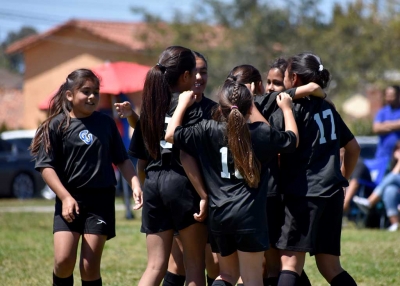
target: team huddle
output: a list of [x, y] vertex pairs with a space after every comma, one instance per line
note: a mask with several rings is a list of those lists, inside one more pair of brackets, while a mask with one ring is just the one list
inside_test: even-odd
[[[323, 91], [330, 81], [330, 74], [316, 54], [304, 53], [284, 59], [277, 59], [270, 68], [265, 87], [259, 70], [249, 64], [234, 67], [218, 90], [218, 103], [204, 96], [207, 80], [207, 61], [202, 54], [180, 46], [171, 46], [164, 50], [145, 78], [140, 118], [128, 102], [114, 104], [119, 117], [125, 117], [134, 129], [128, 152], [124, 146], [114, 120], [96, 110], [99, 100], [99, 79], [91, 70], [81, 69], [72, 72], [52, 99], [48, 119], [41, 124], [31, 145], [31, 150], [36, 158], [36, 168], [56, 195], [54, 222], [54, 256], [53, 285], [72, 285], [79, 241], [81, 238], [80, 269], [82, 285], [102, 285], [100, 264], [105, 242], [115, 236], [115, 165], [132, 188], [136, 210], [142, 208], [141, 232], [146, 234], [148, 260], [146, 269], [139, 282], [140, 286], [161, 285], [311, 285], [304, 270], [306, 252], [314, 257], [320, 273], [330, 285], [356, 285], [355, 281], [341, 266], [339, 257], [344, 197], [344, 191], [358, 158], [360, 149], [353, 135]], [[138, 159], [136, 172], [127, 154]]]

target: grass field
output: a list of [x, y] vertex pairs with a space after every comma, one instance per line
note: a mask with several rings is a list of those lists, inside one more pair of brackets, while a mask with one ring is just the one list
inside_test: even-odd
[[[16, 286], [29, 285], [33, 286], [51, 285], [53, 261], [52, 222], [52, 213], [14, 212], [1, 212], [2, 208], [12, 206], [51, 206], [53, 202], [41, 200], [26, 201], [8, 200], [0, 200], [0, 261], [1, 285], [11, 285]], [[342, 242], [342, 265], [355, 279], [359, 285], [400, 285], [400, 232], [392, 233], [378, 230], [356, 229], [350, 225], [343, 229]], [[137, 285], [146, 265], [146, 254], [145, 235], [140, 233], [140, 212], [135, 212], [136, 220], [125, 220], [123, 211], [118, 211], [117, 216], [117, 237], [107, 242], [102, 261], [102, 276], [104, 285]], [[314, 262], [313, 258], [307, 257], [305, 269], [313, 285], [328, 285], [319, 274]], [[77, 266], [74, 274], [75, 280], [75, 285], [81, 285]]]

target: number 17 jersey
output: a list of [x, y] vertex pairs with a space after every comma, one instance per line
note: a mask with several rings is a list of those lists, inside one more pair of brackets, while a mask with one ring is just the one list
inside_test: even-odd
[[[333, 106], [326, 101], [319, 98], [311, 97], [294, 101], [294, 105], [293, 109], [299, 133], [299, 145], [295, 152], [291, 154], [282, 154], [280, 158], [280, 185], [279, 189], [281, 193], [301, 196], [318, 197], [328, 197], [332, 195], [342, 187], [348, 186], [348, 182], [342, 175], [340, 168], [340, 148], [345, 146], [354, 136], [343, 121]], [[280, 129], [284, 129], [284, 119], [281, 110], [278, 110], [270, 116], [270, 124]]]

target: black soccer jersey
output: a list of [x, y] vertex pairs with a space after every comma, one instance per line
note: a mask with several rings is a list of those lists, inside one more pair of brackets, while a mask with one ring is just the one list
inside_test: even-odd
[[[340, 169], [340, 158], [339, 154], [340, 148], [346, 145], [354, 137], [333, 106], [322, 99], [313, 97], [301, 99], [294, 102], [294, 111], [299, 133], [299, 145], [294, 154], [281, 154], [281, 161], [280, 190], [285, 194], [291, 194], [301, 196], [330, 196], [340, 188], [348, 185], [347, 181], [342, 175]], [[281, 110], [279, 108], [270, 118], [270, 122], [276, 127], [284, 130], [284, 118]]]
[[[225, 135], [226, 123], [217, 122], [213, 120], [205, 120], [193, 126], [185, 127], [177, 127], [174, 134], [174, 145], [199, 159], [201, 168], [209, 195], [209, 221], [212, 232], [234, 233], [253, 232], [267, 226], [266, 215], [266, 188], [251, 189], [234, 168], [233, 159], [227, 147]], [[250, 130], [253, 150], [264, 167], [278, 152], [287, 151], [294, 151], [296, 143], [296, 138], [293, 132], [280, 132], [263, 123], [257, 122], [248, 125]]]
[[[272, 159], [268, 165], [265, 175], [261, 179], [261, 185], [269, 190], [268, 191], [267, 196], [276, 196], [278, 192], [279, 173], [278, 158], [277, 156]], [[255, 105], [260, 112], [267, 121], [271, 114], [280, 107], [277, 104], [276, 97], [282, 92], [273, 92], [262, 95], [258, 95], [254, 97]], [[288, 93], [292, 98], [295, 96], [296, 88], [292, 88], [285, 91], [284, 92]]]
[[[276, 101], [276, 97], [282, 92], [270, 92], [272, 93], [267, 93], [263, 95], [258, 95], [254, 97], [254, 101], [255, 105], [262, 115], [268, 120], [268, 119], [274, 111], [275, 111], [279, 108]], [[293, 88], [283, 91], [289, 94], [292, 99], [295, 96], [296, 88]]]
[[51, 151], [47, 154], [42, 143], [36, 159], [35, 169], [50, 167], [54, 169], [66, 189], [92, 188], [106, 188], [116, 185], [116, 177], [111, 163], [118, 164], [128, 159], [127, 153], [120, 135], [115, 123], [113, 119], [106, 115], [99, 112], [95, 112], [87, 118], [71, 118], [70, 126], [64, 131], [65, 122], [60, 128], [59, 126], [66, 115], [60, 114], [51, 120], [49, 127], [49, 134], [51, 147]]
[[202, 98], [202, 100], [197, 104], [199, 104], [202, 111], [202, 119], [211, 119], [212, 117], [212, 115], [218, 104], [214, 101], [208, 98], [203, 95]]
[[[158, 169], [167, 167], [180, 168], [182, 167], [180, 161], [180, 154], [179, 149], [175, 148], [172, 144], [167, 142], [163, 139], [160, 140], [160, 155], [158, 159], [153, 159], [146, 150], [139, 121], [137, 124], [132, 137], [129, 148], [128, 153], [132, 156], [139, 159], [147, 160], [148, 164], [146, 168], [146, 172], [152, 169]], [[201, 121], [205, 115], [210, 116], [212, 108], [216, 103], [204, 97], [200, 103], [195, 103], [186, 110], [183, 120], [183, 125], [192, 125]], [[174, 93], [171, 99], [170, 108], [165, 117], [165, 130], [178, 104], [180, 93]], [[165, 132], [162, 137], [164, 139]]]

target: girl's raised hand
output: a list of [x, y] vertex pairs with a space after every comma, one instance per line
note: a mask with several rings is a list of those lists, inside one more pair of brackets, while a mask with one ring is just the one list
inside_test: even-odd
[[124, 101], [126, 102], [119, 103], [115, 103], [114, 105], [118, 114], [119, 117], [122, 118], [126, 118], [132, 115], [133, 113], [132, 107], [130, 102], [128, 101]]
[[277, 101], [278, 106], [283, 110], [286, 109], [292, 109], [293, 103], [292, 104], [292, 99], [289, 94], [283, 92], [279, 94], [276, 99]]
[[193, 91], [189, 90], [190, 91], [185, 91], [180, 94], [179, 98], [179, 102], [180, 104], [184, 104], [184, 106], [188, 107], [192, 105], [196, 100], [196, 96]]

